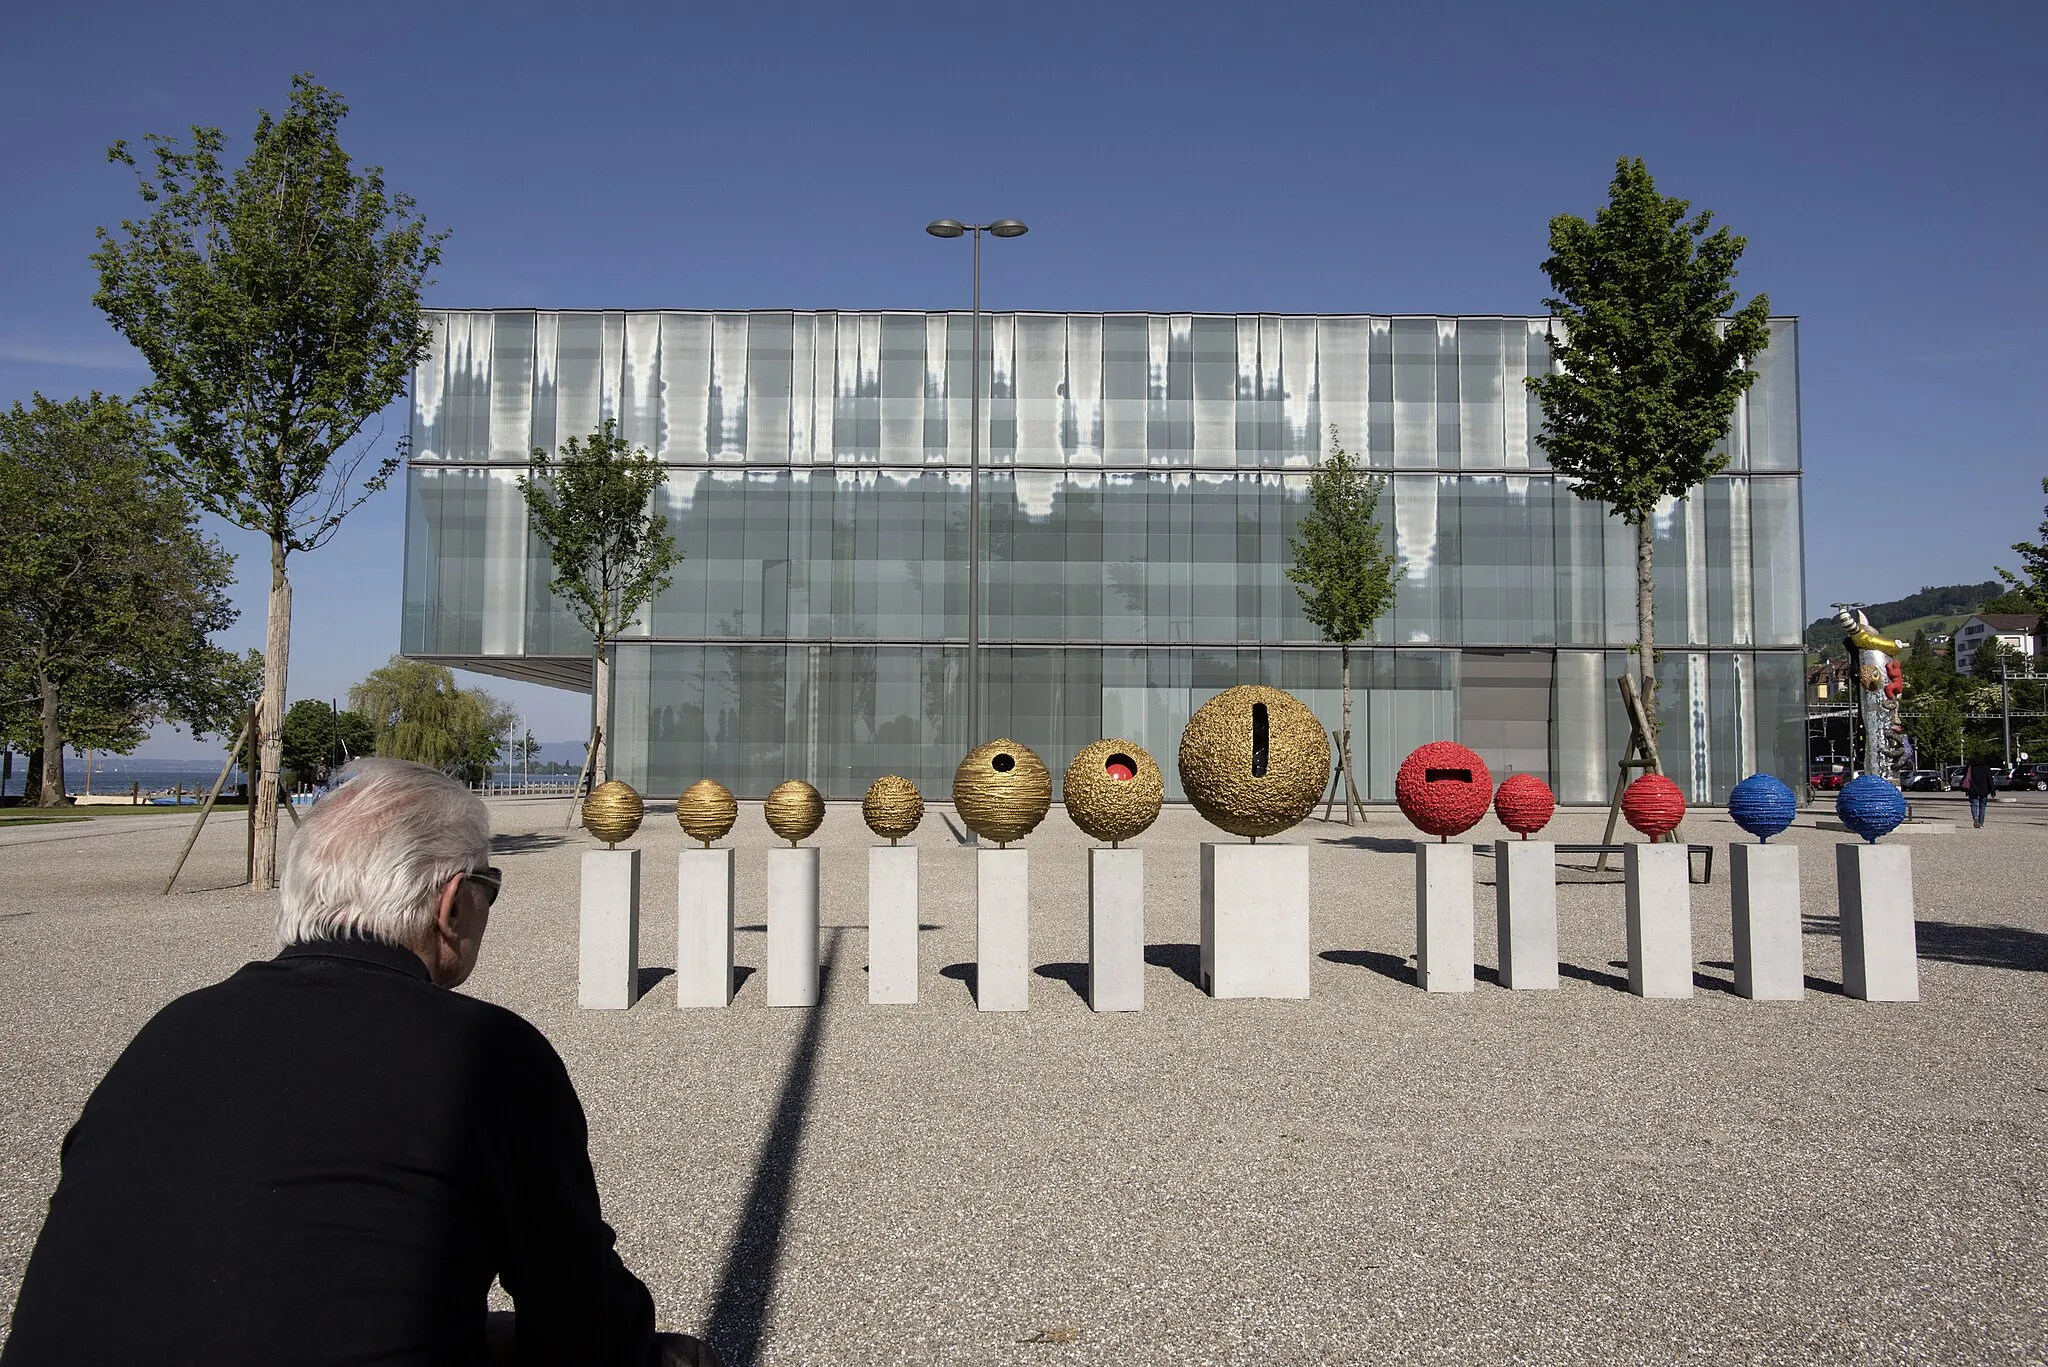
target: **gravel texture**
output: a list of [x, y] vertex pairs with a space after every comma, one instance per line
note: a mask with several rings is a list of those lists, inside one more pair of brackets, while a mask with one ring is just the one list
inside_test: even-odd
[[[1624, 992], [1621, 875], [1567, 869], [1560, 885], [1561, 991], [1513, 994], [1495, 985], [1490, 890], [1478, 889], [1480, 986], [1468, 996], [1426, 996], [1413, 987], [1412, 829], [1387, 807], [1359, 829], [1308, 822], [1283, 838], [1313, 847], [1314, 996], [1307, 1002], [1212, 1002], [1195, 988], [1199, 840], [1217, 835], [1181, 806], [1144, 835], [1149, 895], [1147, 1010], [1099, 1017], [1085, 1008], [1085, 842], [1058, 808], [1031, 837], [1035, 991], [1029, 1014], [982, 1017], [971, 999], [973, 862], [950, 809], [933, 805], [920, 831], [925, 923], [920, 1004], [870, 1008], [864, 982], [867, 833], [853, 804], [832, 804], [822, 831], [825, 1004], [816, 1011], [766, 1009], [757, 971], [728, 1011], [673, 1009], [676, 826], [668, 804], [651, 803], [643, 829], [643, 997], [629, 1013], [576, 1008], [576, 863], [589, 838], [564, 826], [561, 800], [493, 803], [506, 884], [470, 991], [521, 1011], [566, 1057], [590, 1118], [592, 1159], [623, 1251], [673, 1328], [708, 1328], [733, 1364], [1545, 1362], [2042, 1362], [2048, 1359], [2048, 1067], [2048, 924], [2040, 883], [2048, 801], [2028, 795], [1996, 805], [1988, 828], [1913, 837], [1924, 1001], [1867, 1005], [1841, 996], [1831, 844], [1808, 811], [1783, 839], [1802, 846], [1810, 992], [1803, 1003], [1752, 1003], [1733, 996], [1725, 848], [1693, 900], [1699, 992], [1690, 1001], [1645, 1003]], [[0, 828], [0, 1307], [9, 1306], [52, 1187], [61, 1136], [114, 1054], [162, 1003], [271, 951], [272, 899], [238, 888], [240, 825], [209, 831], [174, 896], [155, 897], [186, 823], [106, 815], [88, 825]], [[759, 967], [766, 831], [758, 803], [740, 806], [740, 962]], [[1718, 813], [1693, 813], [1683, 833], [1720, 847], [1741, 834]], [[1545, 834], [1596, 840], [1605, 814], [1573, 810]], [[1959, 797], [1915, 800], [1926, 814], [1964, 817]]]

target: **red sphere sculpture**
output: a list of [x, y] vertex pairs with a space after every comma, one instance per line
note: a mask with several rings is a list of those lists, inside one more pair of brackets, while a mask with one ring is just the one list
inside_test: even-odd
[[1646, 773], [1631, 783], [1624, 792], [1621, 807], [1623, 816], [1632, 827], [1654, 841], [1676, 829], [1685, 815], [1686, 803], [1682, 792], [1676, 783], [1662, 775]]
[[1543, 828], [1555, 812], [1555, 798], [1546, 783], [1533, 774], [1513, 774], [1502, 782], [1494, 799], [1494, 810], [1501, 824], [1524, 839]]
[[1395, 795], [1401, 810], [1416, 827], [1443, 840], [1468, 830], [1486, 814], [1492, 790], [1491, 773], [1476, 752], [1451, 741], [1435, 741], [1419, 747], [1406, 758], [1396, 774]]

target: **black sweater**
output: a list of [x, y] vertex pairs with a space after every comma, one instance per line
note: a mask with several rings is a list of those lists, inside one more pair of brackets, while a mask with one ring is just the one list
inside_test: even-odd
[[521, 1361], [646, 1365], [654, 1359], [652, 1301], [614, 1252], [587, 1155], [585, 1118], [561, 1060], [537, 1029], [506, 1009], [433, 986], [420, 959], [405, 950], [353, 939], [303, 944], [169, 1004], [142, 1029], [96, 1088], [63, 1145], [61, 1178], [23, 1280], [3, 1367], [75, 1364], [485, 1363], [486, 1294], [495, 1275], [517, 1304]]

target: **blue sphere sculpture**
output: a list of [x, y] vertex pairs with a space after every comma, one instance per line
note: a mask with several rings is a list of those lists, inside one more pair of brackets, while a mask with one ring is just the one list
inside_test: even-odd
[[1890, 783], [1867, 773], [1852, 780], [1841, 789], [1836, 802], [1837, 815], [1848, 829], [1871, 843], [1893, 830], [1905, 819], [1907, 808], [1902, 792]]
[[1728, 808], [1730, 816], [1740, 828], [1764, 842], [1791, 826], [1797, 814], [1797, 802], [1792, 790], [1774, 775], [1758, 773], [1737, 784], [1729, 795]]

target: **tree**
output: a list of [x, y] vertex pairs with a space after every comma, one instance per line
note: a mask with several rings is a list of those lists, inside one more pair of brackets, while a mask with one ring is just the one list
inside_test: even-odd
[[1919, 701], [1906, 722], [1923, 766], [1934, 766], [1954, 762], [1961, 753], [1965, 720], [1963, 712], [1953, 698], [1945, 695], [1935, 695]]
[[12, 721], [22, 724], [33, 699], [33, 750], [41, 753], [38, 805], [56, 805], [64, 796], [62, 752], [66, 744], [126, 752], [160, 719], [184, 720], [203, 732], [214, 721], [210, 677], [234, 660], [207, 640], [236, 619], [225, 592], [233, 580], [232, 556], [198, 529], [196, 512], [181, 490], [160, 472], [153, 429], [128, 403], [96, 393], [58, 403], [36, 394], [27, 408], [17, 401], [0, 419], [0, 643]]
[[661, 465], [643, 449], [631, 449], [608, 418], [586, 439], [570, 438], [551, 459], [543, 449], [533, 449], [528, 473], [518, 480], [535, 531], [550, 550], [554, 572], [550, 585], [593, 638], [593, 695], [589, 767], [595, 778], [608, 777], [603, 731], [597, 709], [609, 697], [609, 646], [616, 635], [634, 621], [642, 607], [671, 583], [671, 570], [682, 558], [663, 517], [651, 512], [650, 501], [664, 479]]
[[517, 719], [516, 713], [483, 690], [460, 688], [448, 668], [396, 656], [349, 691], [351, 709], [364, 717], [372, 729], [376, 754], [423, 763], [471, 783], [482, 781], [496, 761]]
[[1337, 427], [1332, 424], [1330, 451], [1309, 480], [1309, 509], [1288, 541], [1292, 563], [1286, 572], [1301, 598], [1305, 617], [1320, 630], [1323, 641], [1340, 645], [1342, 704], [1340, 752], [1345, 781], [1346, 824], [1351, 825], [1362, 804], [1356, 789], [1351, 740], [1353, 734], [1349, 653], [1352, 643], [1367, 638], [1392, 603], [1401, 573], [1376, 515], [1385, 480], [1371, 475], [1342, 447]]
[[362, 436], [366, 422], [397, 398], [430, 339], [420, 316], [420, 296], [444, 235], [429, 235], [407, 196], [386, 192], [380, 168], [355, 169], [336, 136], [347, 105], [303, 74], [294, 78], [289, 111], [280, 119], [261, 113], [248, 158], [229, 172], [219, 129], [193, 127], [189, 149], [162, 135], [148, 137], [154, 168], [142, 169], [124, 142], [109, 148], [109, 159], [134, 168], [149, 217], [99, 231], [97, 304], [150, 364], [154, 379], [144, 394], [164, 422], [175, 477], [206, 510], [268, 538], [270, 558], [254, 879], [261, 888], [276, 884], [276, 809], [291, 622], [290, 555], [323, 545], [353, 508], [384, 486], [399, 463], [392, 455], [357, 479], [375, 442]]
[[351, 759], [374, 752], [377, 734], [367, 718], [351, 710], [335, 711], [329, 702], [304, 698], [290, 705], [282, 727], [282, 760], [284, 769], [295, 782], [319, 782]]
[[[2013, 543], [2011, 549], [2020, 556], [2025, 578], [2001, 567], [1996, 570], [2003, 581], [2024, 596], [2035, 614], [2048, 618], [2048, 508], [2044, 508], [2044, 518], [2036, 531], [2041, 541]], [[2042, 493], [2048, 494], [2048, 476], [2041, 480]]]
[[1716, 454], [1739, 398], [1756, 379], [1746, 363], [1768, 346], [1769, 299], [1760, 293], [1733, 315], [1735, 265], [1747, 243], [1724, 227], [1708, 236], [1711, 212], [1686, 220], [1690, 202], [1660, 195], [1640, 158], [1619, 160], [1608, 203], [1590, 224], [1571, 214], [1553, 218], [1549, 226], [1550, 256], [1542, 265], [1556, 295], [1544, 302], [1567, 326], [1552, 344], [1558, 371], [1525, 381], [1541, 402], [1547, 424], [1537, 439], [1580, 498], [1605, 502], [1636, 533], [1637, 655], [1645, 712], [1655, 725], [1654, 541], [1650, 515], [1662, 498], [1680, 498], [1726, 465], [1726, 453]]

